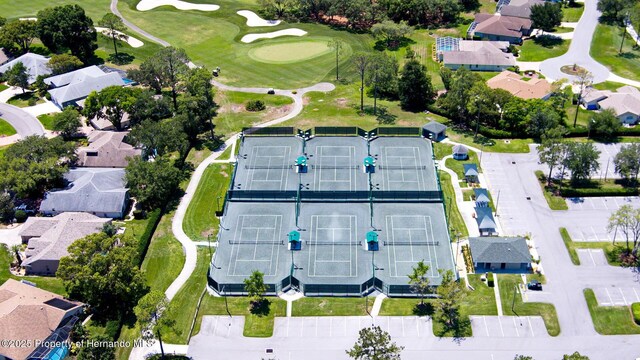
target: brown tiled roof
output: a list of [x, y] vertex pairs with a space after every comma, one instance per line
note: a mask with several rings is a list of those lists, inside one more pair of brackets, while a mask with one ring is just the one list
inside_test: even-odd
[[52, 293], [14, 280], [10, 279], [0, 286], [0, 333], [3, 340], [30, 340], [33, 347], [25, 346], [0, 347], [0, 355], [14, 359], [25, 359], [35, 348], [34, 340], [45, 340], [51, 333], [57, 329], [61, 322], [69, 313], [76, 313], [83, 304], [68, 300], [63, 300], [73, 306], [69, 309], [65, 310], [47, 303], [51, 299], [64, 299], [60, 296]]
[[508, 71], [504, 71], [488, 80], [487, 84], [490, 88], [495, 89], [499, 88], [508, 91], [513, 95], [525, 99], [543, 98], [551, 92], [551, 84], [543, 79], [531, 79], [528, 81], [521, 80], [521, 76], [515, 73]]
[[[141, 155], [141, 150], [137, 149], [123, 141], [128, 132], [98, 131], [93, 131], [89, 136], [90, 146], [78, 148], [78, 162], [79, 166], [88, 167], [106, 167], [123, 168], [127, 166], [128, 162], [127, 157], [135, 157]], [[98, 155], [90, 156], [91, 153]]]

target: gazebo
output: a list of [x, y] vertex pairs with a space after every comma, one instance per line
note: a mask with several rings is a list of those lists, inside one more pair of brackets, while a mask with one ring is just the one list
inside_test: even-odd
[[431, 121], [423, 126], [422, 131], [423, 136], [437, 142], [443, 140], [446, 136], [446, 131], [447, 127], [440, 123], [435, 121]]
[[464, 145], [458, 144], [453, 147], [453, 159], [458, 160], [464, 160], [468, 159], [468, 150]]

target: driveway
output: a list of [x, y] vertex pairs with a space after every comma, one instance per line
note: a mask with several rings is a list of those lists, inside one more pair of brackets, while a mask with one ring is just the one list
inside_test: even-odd
[[572, 40], [568, 51], [561, 56], [543, 61], [540, 65], [540, 71], [551, 81], [567, 78], [571, 80], [573, 77], [560, 71], [562, 66], [576, 64], [590, 71], [594, 77], [594, 83], [604, 82], [608, 79], [610, 72], [605, 66], [595, 61], [590, 54], [590, 50], [592, 38], [601, 13], [597, 9], [597, 0], [585, 0], [584, 5], [585, 10], [574, 31], [575, 35]]
[[0, 118], [4, 119], [16, 129], [18, 135], [22, 138], [32, 135], [45, 135], [45, 130], [37, 118], [22, 109], [15, 106], [4, 103], [0, 103]]

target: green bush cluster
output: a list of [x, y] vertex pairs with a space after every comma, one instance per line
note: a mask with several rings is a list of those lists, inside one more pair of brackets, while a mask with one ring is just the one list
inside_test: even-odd
[[490, 271], [487, 275], [487, 284], [489, 287], [493, 287], [495, 286], [494, 279], [494, 274], [491, 272]]
[[156, 228], [158, 225], [163, 213], [161, 209], [157, 209], [149, 213], [149, 220], [146, 227], [144, 232], [139, 241], [138, 246], [138, 265], [140, 266], [144, 259], [149, 245]]
[[469, 274], [474, 272], [474, 267], [469, 246], [470, 245], [463, 245], [462, 248], [462, 252], [464, 259], [467, 273], [469, 273]]
[[616, 196], [636, 196], [640, 193], [637, 188], [572, 188], [562, 188], [559, 190], [562, 197], [593, 197]]
[[640, 325], [640, 303], [636, 302], [638, 303], [633, 303], [631, 307], [633, 315], [634, 320], [636, 324]]
[[23, 223], [27, 220], [28, 216], [26, 212], [22, 210], [17, 210], [14, 215], [17, 223]]
[[265, 103], [261, 100], [251, 100], [249, 101], [248, 101], [245, 107], [247, 111], [254, 112], [261, 111], [265, 109], [266, 109], [266, 107]]

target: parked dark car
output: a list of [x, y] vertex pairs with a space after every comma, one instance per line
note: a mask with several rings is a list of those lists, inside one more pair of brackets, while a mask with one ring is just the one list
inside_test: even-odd
[[531, 290], [541, 291], [542, 289], [542, 285], [539, 281], [535, 280], [531, 280], [527, 285], [528, 289]]
[[269, 90], [268, 88], [267, 94], [275, 94], [275, 89], [271, 88]]

